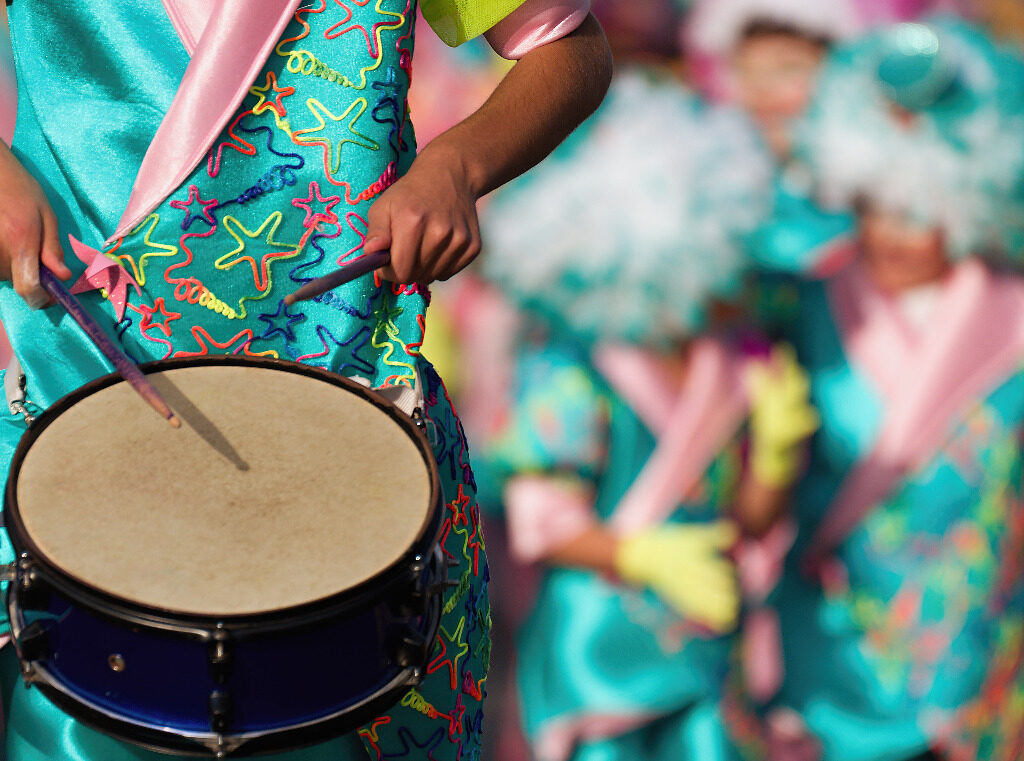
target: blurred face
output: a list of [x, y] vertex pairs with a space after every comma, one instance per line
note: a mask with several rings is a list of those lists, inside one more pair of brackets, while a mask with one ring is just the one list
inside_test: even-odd
[[826, 51], [821, 44], [795, 35], [781, 34], [758, 34], [742, 40], [735, 51], [733, 64], [737, 96], [740, 105], [749, 112], [777, 153], [789, 153], [789, 124], [805, 111], [812, 96], [817, 74]]
[[871, 278], [884, 291], [897, 292], [936, 281], [944, 277], [951, 268], [941, 230], [935, 227], [928, 227], [915, 224], [902, 215], [869, 210], [861, 214], [860, 230], [863, 255]]

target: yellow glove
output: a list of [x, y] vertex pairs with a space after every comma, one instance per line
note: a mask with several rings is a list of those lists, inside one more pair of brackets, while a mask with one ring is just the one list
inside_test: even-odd
[[740, 597], [735, 566], [721, 554], [737, 541], [737, 531], [731, 523], [719, 522], [710, 524], [664, 525], [621, 539], [615, 552], [615, 567], [621, 578], [630, 583], [652, 589], [664, 602], [681, 616], [703, 625], [717, 633], [724, 633], [735, 627], [740, 607]]
[[755, 478], [765, 486], [776, 488], [787, 488], [796, 480], [801, 463], [801, 445], [820, 426], [820, 418], [809, 400], [809, 381], [806, 373], [797, 362], [793, 349], [785, 344], [774, 348], [770, 362], [754, 364], [748, 369], [748, 384], [751, 400], [751, 468]]

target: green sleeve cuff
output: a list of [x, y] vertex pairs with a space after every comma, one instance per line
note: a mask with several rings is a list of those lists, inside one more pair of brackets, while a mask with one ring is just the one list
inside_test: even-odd
[[420, 6], [424, 17], [443, 42], [452, 47], [457, 46], [484, 33], [501, 21], [523, 4], [526, 0], [421, 0]]

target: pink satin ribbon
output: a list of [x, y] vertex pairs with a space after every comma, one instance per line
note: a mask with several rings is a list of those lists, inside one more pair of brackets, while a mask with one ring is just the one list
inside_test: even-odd
[[1019, 366], [1024, 357], [1024, 280], [1016, 276], [994, 273], [978, 260], [970, 259], [960, 263], [945, 285], [932, 331], [920, 337], [911, 336], [895, 309], [857, 266], [849, 269], [829, 282], [829, 295], [849, 359], [873, 380], [884, 401], [885, 421], [872, 449], [847, 477], [812, 542], [808, 565], [818, 567], [874, 507], [892, 492], [899, 480], [934, 457], [948, 437], [957, 419], [982, 395], [989, 392]]
[[[182, 183], [204, 156], [242, 100], [267, 59], [301, 0], [221, 0], [215, 3], [176, 95], [145, 155], [117, 230], [107, 243], [126, 234]], [[176, 8], [178, 30], [193, 29], [198, 17], [181, 13], [192, 5], [178, 2]]]

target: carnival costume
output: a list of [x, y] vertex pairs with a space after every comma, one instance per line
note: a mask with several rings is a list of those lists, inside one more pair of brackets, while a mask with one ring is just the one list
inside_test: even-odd
[[[372, 274], [317, 299], [288, 308], [281, 297], [361, 253], [369, 205], [411, 166], [417, 148], [406, 103], [413, 53], [416, 0], [315, 0], [245, 0], [208, 3], [173, 0], [126, 5], [105, 0], [54, 0], [43, 11], [30, 2], [15, 2], [9, 15], [20, 92], [12, 151], [43, 187], [57, 216], [80, 301], [137, 361], [220, 353], [291, 359], [382, 384], [411, 384], [420, 376], [447, 508], [443, 547], [458, 585], [445, 600], [443, 620], [425, 682], [395, 707], [355, 734], [280, 759], [399, 758], [465, 759], [478, 757], [489, 648], [488, 574], [466, 444], [439, 377], [419, 354], [428, 295], [420, 286], [391, 284]], [[0, 284], [0, 313], [25, 376], [28, 400], [42, 409], [110, 368], [69, 316], [56, 308], [31, 311], [8, 283]], [[558, 4], [516, 0], [470, 3], [424, 0], [421, 11], [450, 45], [485, 32], [505, 56], [514, 57], [573, 30], [586, 15], [586, 3]], [[7, 757], [13, 761], [62, 758], [101, 761], [162, 757], [99, 735], [56, 709], [36, 690], [14, 689], [14, 655], [6, 653], [4, 706], [8, 714]], [[19, 415], [4, 418], [0, 443], [6, 463], [25, 429]], [[146, 473], [129, 474], [113, 489], [146, 489]]]
[[1024, 217], [1024, 124], [1021, 120], [1022, 61], [964, 23], [938, 18], [928, 25], [911, 24], [885, 29], [836, 52], [826, 71], [804, 135], [804, 155], [827, 199], [845, 204], [859, 198], [870, 209], [943, 231], [953, 270], [934, 290], [931, 307], [922, 320], [906, 307], [916, 290], [897, 295], [881, 292], [861, 263], [854, 264], [828, 281], [802, 284], [790, 335], [811, 378], [812, 398], [822, 417], [807, 477], [796, 495], [799, 538], [777, 597], [785, 646], [785, 685], [777, 703], [797, 709], [829, 761], [909, 759], [933, 749], [944, 759], [1010, 761], [1024, 754], [1024, 575], [1024, 502], [1022, 498], [1024, 410], [1024, 279], [1003, 268], [1020, 256]]
[[[617, 75], [605, 104], [593, 120], [536, 169], [498, 195], [483, 220], [489, 243], [482, 271], [526, 312], [507, 430], [491, 446], [487, 457], [504, 481], [511, 545], [520, 559], [534, 562], [598, 524], [621, 534], [630, 548], [617, 562], [618, 573], [634, 585], [578, 568], [547, 566], [533, 612], [520, 631], [519, 685], [526, 732], [541, 761], [600, 759], [717, 759], [730, 753], [716, 704], [733, 645], [732, 638], [714, 635], [680, 613], [691, 603], [690, 578], [658, 579], [648, 566], [671, 544], [676, 563], [721, 546], [713, 524], [725, 514], [743, 466], [739, 436], [749, 410], [744, 380], [746, 357], [728, 340], [712, 336], [692, 338], [706, 330], [709, 299], [735, 292], [744, 259], [736, 238], [755, 226], [768, 200], [770, 165], [747, 121], [736, 111], [710, 108], [661, 71], [627, 67]], [[658, 351], [675, 351], [691, 337], [690, 367], [682, 384], [665, 376], [656, 358]]]

